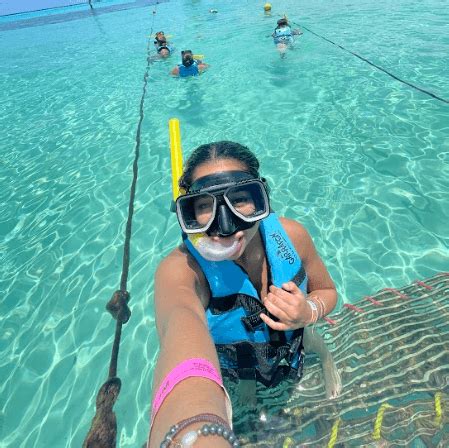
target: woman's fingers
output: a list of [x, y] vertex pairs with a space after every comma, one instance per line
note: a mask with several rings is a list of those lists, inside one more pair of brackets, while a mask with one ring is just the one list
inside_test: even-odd
[[[304, 326], [306, 323], [304, 316], [305, 297], [294, 282], [286, 282], [280, 289], [274, 286], [270, 286], [268, 295], [263, 299], [263, 303], [269, 312], [284, 324], [285, 324], [287, 329], [295, 329]], [[271, 328], [278, 329], [271, 326]]]
[[282, 289], [289, 292], [293, 294], [302, 294], [302, 293], [298, 287], [294, 282], [291, 281], [283, 284], [282, 285]]
[[263, 321], [271, 328], [275, 330], [284, 331], [291, 329], [289, 326], [284, 323], [280, 321], [277, 322], [272, 319], [265, 314], [266, 313], [261, 313], [260, 316]]
[[280, 299], [276, 296], [270, 293], [269, 293], [263, 302], [264, 306], [266, 307], [268, 311], [279, 319], [285, 322], [289, 320], [288, 312], [289, 314], [289, 308], [282, 299]]

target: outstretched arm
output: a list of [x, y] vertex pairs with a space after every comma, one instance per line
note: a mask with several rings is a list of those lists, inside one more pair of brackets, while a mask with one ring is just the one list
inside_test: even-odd
[[[155, 301], [157, 330], [160, 340], [160, 351], [155, 370], [153, 386], [153, 398], [167, 374], [183, 361], [193, 358], [204, 358], [211, 362], [220, 373], [220, 369], [215, 347], [209, 333], [205, 316], [204, 308], [208, 300], [208, 291], [198, 273], [188, 260], [188, 256], [177, 249], [162, 262], [157, 271], [155, 281]], [[167, 396], [156, 415], [150, 435], [150, 448], [158, 447], [171, 426], [189, 417], [203, 413], [213, 413], [227, 420], [226, 412], [225, 395], [221, 387], [212, 381], [201, 377], [188, 378], [177, 384], [171, 393]], [[225, 447], [230, 446], [222, 438], [213, 437], [214, 446]], [[201, 436], [195, 446], [204, 447], [213, 440]], [[201, 427], [204, 423], [197, 423], [186, 428], [185, 432]]]

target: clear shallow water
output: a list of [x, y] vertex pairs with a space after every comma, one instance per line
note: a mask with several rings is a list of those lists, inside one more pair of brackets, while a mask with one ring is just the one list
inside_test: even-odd
[[[227, 6], [211, 1], [178, 1], [158, 5], [153, 19], [152, 8], [143, 8], [76, 21], [4, 32], [0, 41], [1, 130], [0, 203], [2, 319], [0, 337], [1, 400], [4, 411], [0, 418], [0, 447], [80, 446], [91, 422], [96, 392], [106, 377], [114, 325], [103, 307], [119, 284], [132, 162], [146, 60], [146, 38], [152, 26], [172, 35], [177, 49], [188, 48], [205, 55], [211, 70], [199, 79], [177, 81], [167, 76], [177, 57], [151, 65], [142, 132], [141, 157], [133, 230], [129, 286], [133, 316], [124, 329], [118, 370], [124, 384], [116, 409], [122, 446], [136, 446], [146, 438], [151, 379], [157, 347], [152, 304], [152, 278], [158, 262], [180, 239], [175, 217], [169, 213], [170, 191], [167, 120], [174, 115], [181, 120], [184, 154], [206, 141], [229, 139], [246, 144], [260, 156], [263, 174], [271, 181], [274, 208], [280, 213], [299, 220], [308, 228], [338, 287], [342, 301], [349, 302], [387, 286], [400, 286], [448, 269], [449, 107], [401, 84], [332, 45], [306, 32], [284, 61], [279, 58], [269, 37], [279, 13], [287, 12], [292, 19], [358, 53], [407, 80], [447, 98], [449, 90], [447, 55], [449, 50], [448, 15], [443, 2], [318, 2], [312, 5], [286, 1], [268, 18], [254, 1]], [[212, 6], [219, 14], [207, 13]]]

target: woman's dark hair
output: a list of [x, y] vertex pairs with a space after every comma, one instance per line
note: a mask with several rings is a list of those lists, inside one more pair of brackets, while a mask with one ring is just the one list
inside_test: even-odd
[[195, 149], [186, 162], [183, 174], [179, 181], [179, 186], [187, 191], [192, 183], [192, 176], [195, 168], [204, 163], [216, 160], [230, 159], [238, 161], [245, 165], [247, 169], [245, 171], [257, 178], [259, 177], [259, 162], [255, 155], [245, 146], [231, 141], [222, 141], [218, 142], [214, 142], [202, 145]]
[[282, 18], [277, 21], [277, 23], [278, 27], [286, 25], [288, 25], [288, 20], [286, 18]]

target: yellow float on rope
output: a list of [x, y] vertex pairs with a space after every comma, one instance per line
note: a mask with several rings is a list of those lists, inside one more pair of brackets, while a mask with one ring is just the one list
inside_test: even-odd
[[194, 59], [200, 59], [200, 60], [204, 59], [204, 55], [198, 54], [194, 54], [192, 55]]
[[337, 440], [338, 435], [338, 431], [341, 420], [342, 419], [338, 418], [337, 419], [334, 423], [332, 428], [331, 433], [330, 439], [328, 443], [327, 448], [334, 448], [335, 445]]
[[435, 395], [434, 401], [435, 403], [435, 424], [438, 426], [440, 426], [442, 418], [442, 414], [441, 397], [441, 392], [437, 392]]
[[171, 158], [172, 180], [172, 186], [173, 200], [175, 201], [179, 195], [183, 193], [180, 189], [178, 183], [183, 171], [182, 149], [181, 144], [180, 123], [177, 118], [173, 118], [169, 120], [169, 130], [170, 150]]
[[373, 437], [374, 440], [379, 440], [381, 437], [381, 428], [384, 414], [385, 410], [394, 407], [387, 403], [383, 403], [378, 410], [374, 426]]

